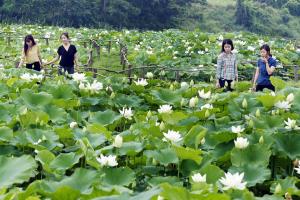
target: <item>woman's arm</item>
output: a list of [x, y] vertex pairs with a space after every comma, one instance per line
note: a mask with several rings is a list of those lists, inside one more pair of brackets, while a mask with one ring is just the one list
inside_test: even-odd
[[268, 75], [273, 75], [271, 74], [275, 71], [275, 67], [274, 66], [270, 66], [267, 59], [265, 57], [264, 61], [266, 64], [266, 68]]
[[60, 58], [60, 57], [57, 53], [57, 56], [51, 61], [47, 63], [45, 63], [45, 65], [49, 65], [54, 63], [58, 61]]
[[41, 67], [43, 64], [41, 56], [39, 47], [37, 47], [38, 49], [37, 50], [38, 56], [40, 63]]
[[74, 56], [74, 62], [76, 69], [77, 72], [79, 72], [79, 66], [77, 53], [75, 53]]
[[216, 87], [219, 87], [219, 79], [221, 78], [221, 74], [222, 62], [222, 55], [219, 55], [217, 61], [216, 77]]
[[235, 65], [235, 78], [237, 82], [238, 80], [238, 65], [236, 60]]
[[21, 56], [21, 59], [18, 65], [18, 68], [22, 67], [23, 63], [24, 65], [25, 58], [25, 54], [23, 49]]

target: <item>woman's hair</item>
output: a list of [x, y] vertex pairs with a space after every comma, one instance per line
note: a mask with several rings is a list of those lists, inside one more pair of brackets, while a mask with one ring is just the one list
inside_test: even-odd
[[27, 54], [27, 52], [29, 48], [26, 42], [31, 41], [32, 41], [32, 46], [36, 45], [36, 43], [32, 35], [27, 35], [24, 40], [24, 52], [26, 56]]
[[224, 39], [222, 43], [222, 47], [221, 52], [225, 52], [225, 48], [224, 47], [226, 44], [231, 45], [231, 50], [234, 50], [234, 46], [232, 40], [230, 39]]
[[261, 46], [260, 49], [261, 50], [265, 49], [263, 50], [267, 51], [267, 53], [271, 58], [272, 56], [271, 51], [269, 45], [265, 44]]
[[60, 39], [63, 35], [64, 36], [68, 39], [70, 39], [69, 36], [68, 32], [65, 32], [61, 34]]

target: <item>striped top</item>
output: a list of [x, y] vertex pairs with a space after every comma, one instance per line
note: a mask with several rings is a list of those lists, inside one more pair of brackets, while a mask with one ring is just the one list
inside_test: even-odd
[[230, 80], [234, 80], [238, 72], [236, 71], [237, 67], [237, 60], [236, 55], [232, 53], [228, 54], [227, 54], [224, 52], [222, 52], [218, 57], [217, 62], [217, 66], [216, 75], [217, 79], [223, 79]]

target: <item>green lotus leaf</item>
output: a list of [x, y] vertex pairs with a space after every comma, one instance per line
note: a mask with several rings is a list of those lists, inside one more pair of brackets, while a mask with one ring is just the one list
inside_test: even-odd
[[52, 101], [53, 97], [53, 96], [47, 93], [43, 92], [37, 93], [33, 93], [35, 92], [29, 89], [25, 89], [23, 90], [22, 91], [21, 96], [24, 101], [25, 104], [29, 107], [33, 109], [37, 109], [38, 107], [42, 107], [48, 105]]
[[108, 110], [104, 111], [100, 111], [92, 114], [91, 119], [90, 117], [90, 122], [94, 123], [98, 123], [105, 126], [105, 125], [109, 125], [113, 123], [121, 118], [121, 116], [115, 112], [111, 110]]
[[167, 166], [167, 165], [172, 163], [176, 164], [179, 161], [175, 151], [173, 149], [167, 148], [169, 149], [155, 150], [148, 150], [144, 151], [144, 155], [149, 158], [153, 158], [161, 164]]
[[257, 144], [253, 145], [249, 145], [247, 148], [243, 149], [238, 149], [236, 148], [232, 150], [231, 155], [231, 161], [233, 166], [240, 167], [245, 165], [258, 166], [267, 167], [269, 163], [269, 159], [271, 155], [271, 151], [265, 146], [260, 144]]
[[175, 91], [173, 91], [166, 89], [160, 89], [156, 90], [153, 90], [150, 92], [153, 96], [155, 100], [159, 103], [163, 104], [180, 105], [181, 100], [182, 98], [181, 94]]
[[4, 141], [9, 142], [13, 137], [13, 132], [10, 128], [6, 127], [0, 127], [0, 141]]
[[248, 164], [246, 165], [241, 166], [237, 167], [231, 167], [229, 171], [232, 173], [237, 173], [235, 172], [244, 173], [244, 177], [243, 181], [247, 182], [247, 187], [255, 186], [256, 184], [261, 183], [262, 183], [270, 178], [271, 174], [271, 172], [268, 168], [255, 165]]
[[287, 156], [291, 159], [294, 159], [299, 158], [300, 154], [300, 148], [299, 150], [300, 140], [300, 135], [296, 133], [289, 133], [285, 134], [279, 133], [275, 135], [275, 149], [282, 153], [283, 156]]
[[136, 142], [126, 142], [122, 144], [122, 146], [119, 150], [120, 155], [124, 155], [133, 156], [137, 154], [143, 150], [143, 146], [142, 143]]
[[104, 172], [103, 182], [106, 184], [113, 185], [120, 185], [127, 186], [134, 181], [135, 177], [135, 175], [134, 171], [127, 167], [123, 168], [106, 168], [103, 170]]
[[37, 165], [35, 161], [32, 157], [27, 155], [24, 155], [20, 157], [10, 157], [0, 156], [0, 164], [1, 162], [0, 169], [0, 175], [1, 173], [0, 180], [0, 188], [5, 188], [9, 187], [14, 184], [21, 183], [28, 181], [30, 178], [35, 176], [36, 174], [35, 169], [36, 171]]
[[178, 157], [179, 158], [183, 160], [186, 159], [192, 160], [196, 162], [198, 164], [200, 164], [202, 160], [202, 157], [200, 156], [202, 152], [200, 151], [202, 150], [197, 150], [190, 148], [186, 148], [179, 146], [173, 145], [173, 149], [174, 149]]

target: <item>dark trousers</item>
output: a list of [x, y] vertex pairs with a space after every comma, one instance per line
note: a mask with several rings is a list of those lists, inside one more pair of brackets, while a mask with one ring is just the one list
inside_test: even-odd
[[26, 68], [29, 69], [33, 69], [37, 71], [41, 71], [41, 67], [40, 62], [36, 62], [31, 64], [26, 64]]
[[225, 84], [226, 81], [227, 83], [227, 90], [229, 91], [233, 91], [232, 87], [231, 89], [231, 84], [233, 80], [219, 79], [219, 84], [221, 88], [224, 88]]
[[69, 74], [74, 74], [74, 66], [66, 66], [68, 67], [63, 66], [59, 66], [59, 72], [58, 70], [59, 75], [62, 75], [66, 73], [67, 72]]
[[269, 85], [257, 85], [256, 87], [256, 91], [264, 91], [262, 90], [266, 88], [275, 92], [275, 87], [271, 84]]

